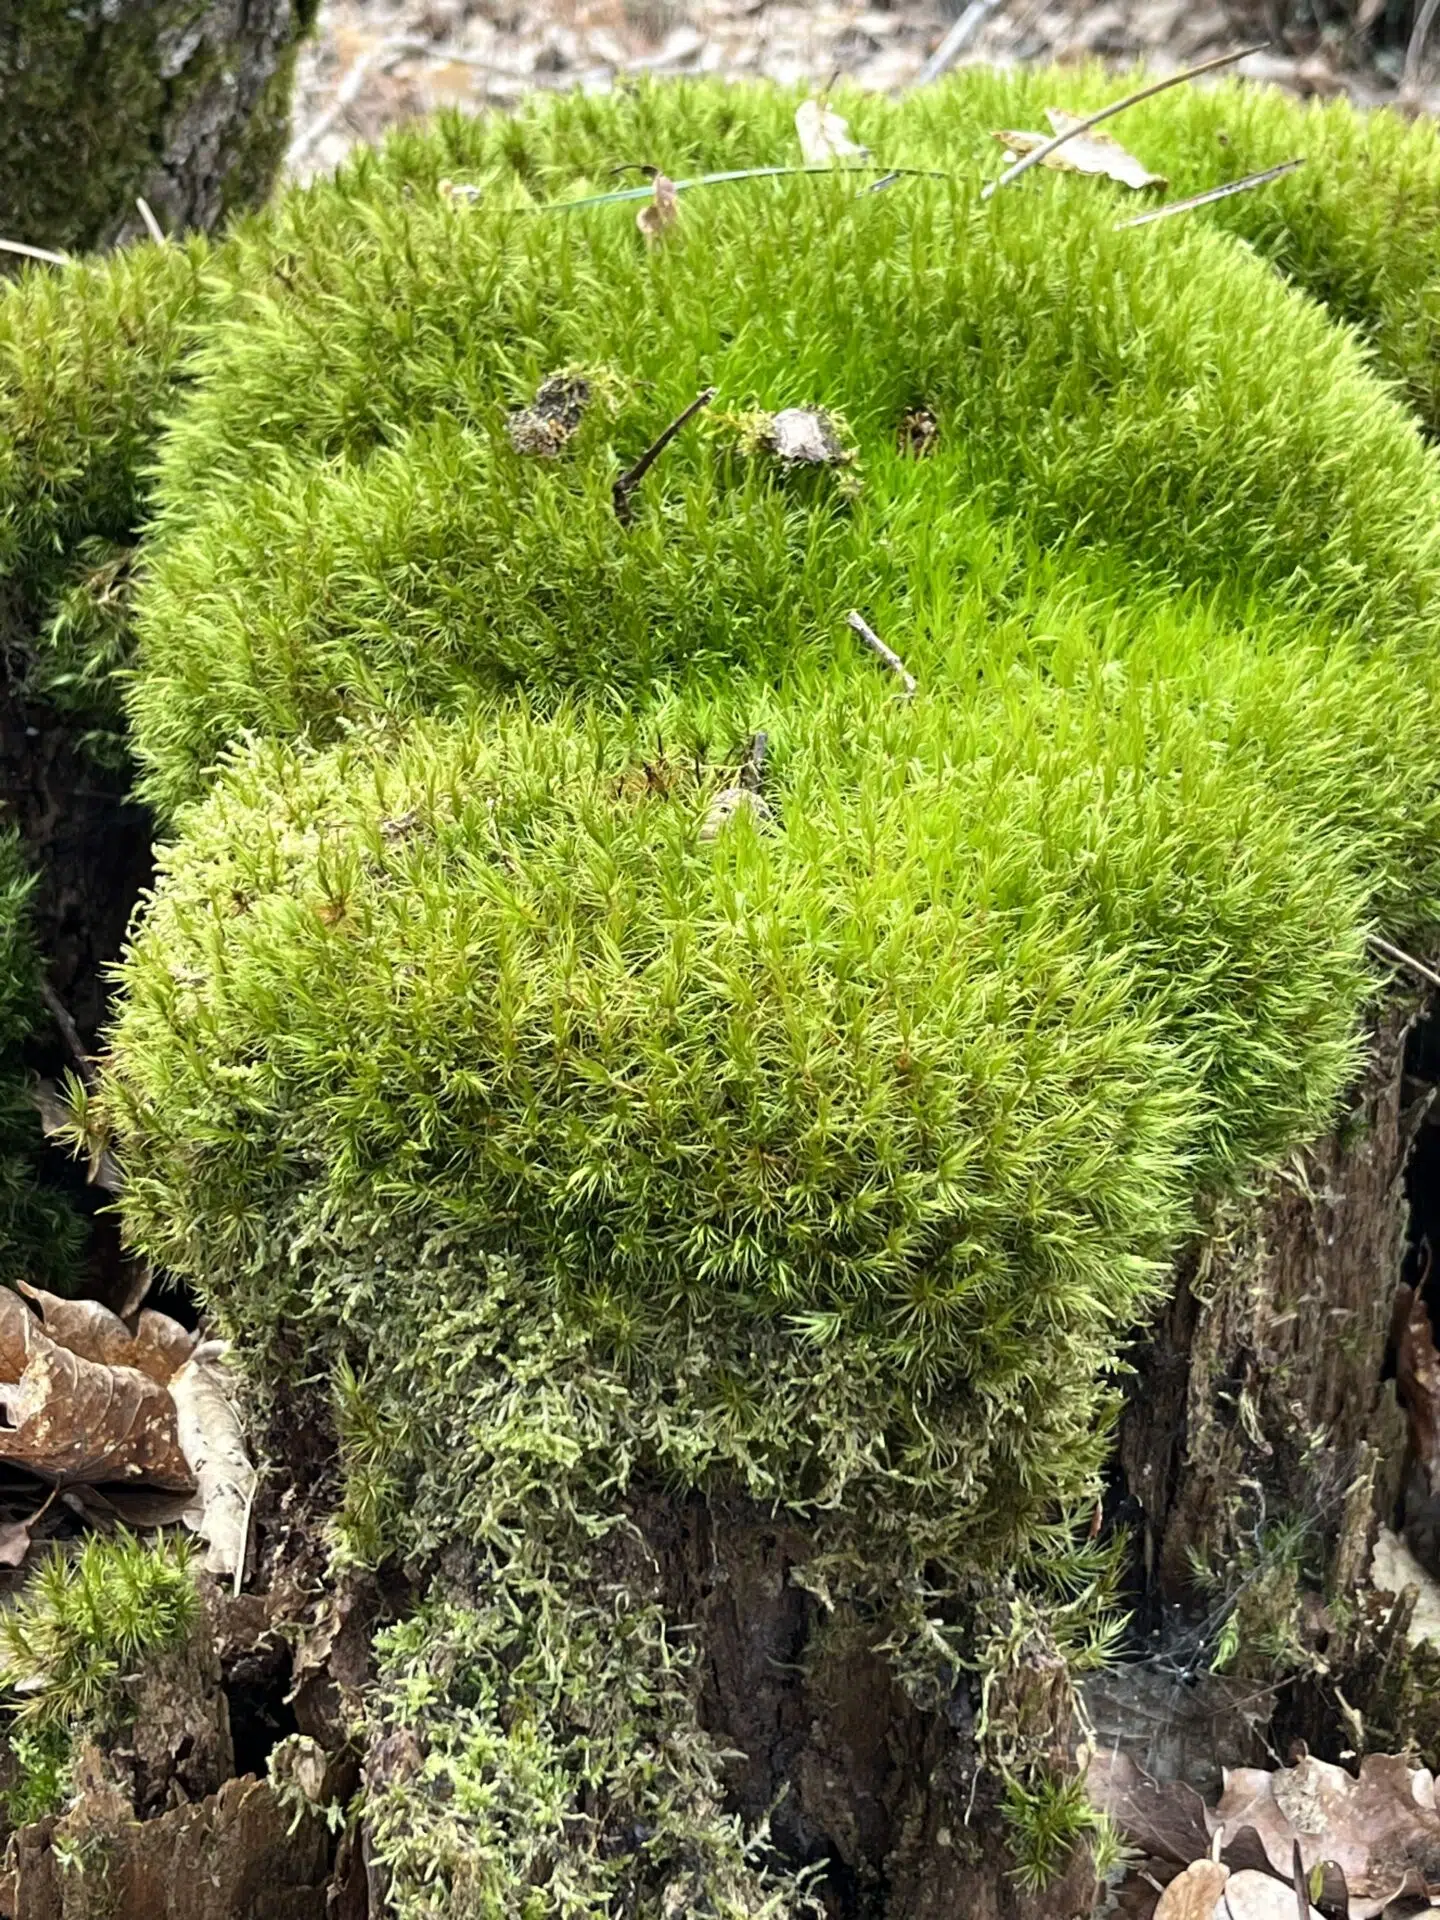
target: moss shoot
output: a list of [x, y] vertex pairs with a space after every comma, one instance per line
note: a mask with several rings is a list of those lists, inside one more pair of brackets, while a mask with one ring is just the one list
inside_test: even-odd
[[[1423, 438], [1430, 350], [1397, 317], [1427, 279], [1431, 232], [1350, 205], [1353, 182], [1401, 150], [1416, 200], [1440, 198], [1432, 135], [1216, 90], [1137, 109], [1130, 141], [1182, 191], [1306, 150], [1300, 188], [1128, 233], [1108, 184], [1046, 175], [982, 203], [992, 127], [1036, 120], [1057, 81], [969, 76], [903, 105], [847, 100], [854, 130], [884, 161], [944, 170], [860, 197], [853, 176], [753, 181], [682, 194], [676, 225], [648, 246], [627, 203], [545, 210], [637, 159], [675, 176], [794, 158], [790, 96], [696, 87], [547, 102], [512, 118], [406, 134], [227, 241], [163, 436], [143, 558], [128, 706], [146, 791], [175, 834], [127, 965], [106, 1095], [137, 1244], [185, 1274], [272, 1385], [318, 1370], [332, 1384], [345, 1472], [341, 1556], [447, 1574], [382, 1645], [371, 1814], [401, 1915], [797, 1910], [804, 1891], [724, 1818], [677, 1631], [633, 1541], [654, 1489], [736, 1493], [785, 1512], [811, 1541], [806, 1578], [933, 1700], [975, 1659], [974, 1596], [1014, 1573], [1092, 1621], [1101, 1574], [1067, 1530], [1104, 1461], [1116, 1365], [1205, 1198], [1244, 1187], [1328, 1123], [1357, 1056], [1372, 927], [1425, 948], [1440, 930], [1440, 780], [1433, 751], [1440, 466]], [[741, 423], [794, 406], [843, 422], [846, 465], [800, 468]], [[553, 447], [514, 434], [547, 377], [582, 367], [592, 400]], [[706, 386], [716, 402], [671, 443], [617, 516], [615, 481]], [[845, 624], [859, 607], [919, 683], [910, 700]], [[716, 807], [765, 733], [764, 809]], [[1035, 1779], [1012, 1802], [1049, 1835], [1070, 1827]], [[1066, 76], [1058, 105], [1084, 104], [1097, 78]], [[475, 204], [437, 191], [442, 175], [480, 187]]]

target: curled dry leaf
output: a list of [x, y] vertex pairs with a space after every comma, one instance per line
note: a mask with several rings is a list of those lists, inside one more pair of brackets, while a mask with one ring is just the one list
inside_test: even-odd
[[1120, 1749], [1093, 1753], [1085, 1773], [1086, 1794], [1097, 1811], [1107, 1815], [1129, 1844], [1147, 1856], [1183, 1867], [1207, 1854], [1211, 1838], [1202, 1796], [1183, 1781], [1161, 1786]]
[[652, 198], [641, 207], [636, 217], [636, 224], [649, 245], [658, 244], [678, 219], [678, 194], [673, 180], [657, 170], [653, 175]]
[[[1054, 169], [1107, 177], [1134, 190], [1167, 184], [1166, 177], [1151, 172], [1107, 132], [1093, 131], [1077, 136], [1045, 157], [1041, 164]], [[1051, 136], [1031, 131], [995, 131], [994, 138], [1015, 156], [1023, 156], [1044, 144]], [[1079, 122], [1077, 117], [1050, 107], [1047, 112], [1054, 133], [1062, 133]]]
[[805, 165], [822, 166], [850, 160], [864, 160], [870, 157], [869, 149], [851, 139], [847, 121], [822, 101], [807, 99], [796, 109], [795, 125]]
[[256, 1475], [245, 1448], [230, 1371], [223, 1363], [224, 1342], [200, 1344], [169, 1384], [178, 1420], [179, 1445], [194, 1477], [196, 1500], [183, 1518], [208, 1541], [206, 1570], [220, 1577], [232, 1577], [242, 1570]]
[[591, 397], [591, 384], [584, 376], [573, 373], [561, 372], [549, 376], [541, 383], [530, 406], [513, 410], [507, 416], [507, 433], [516, 452], [523, 456], [553, 459], [560, 454], [579, 426]]
[[1407, 1545], [1385, 1526], [1378, 1529], [1370, 1570], [1371, 1584], [1379, 1591], [1399, 1598], [1409, 1587], [1416, 1590], [1416, 1604], [1407, 1629], [1407, 1641], [1411, 1647], [1429, 1643], [1440, 1648], [1440, 1585], [1416, 1558]]
[[1211, 1920], [1230, 1878], [1229, 1869], [1219, 1862], [1201, 1858], [1188, 1866], [1165, 1888], [1155, 1909], [1154, 1920]]
[[133, 1361], [153, 1354], [152, 1344], [133, 1339], [128, 1362], [116, 1363], [92, 1358], [67, 1346], [61, 1323], [92, 1353], [101, 1350], [94, 1328], [73, 1315], [57, 1313], [53, 1335], [49, 1323], [52, 1311], [74, 1305], [30, 1290], [47, 1317], [43, 1326], [16, 1293], [0, 1292], [0, 1407], [7, 1430], [0, 1430], [0, 1456], [55, 1482], [143, 1481], [152, 1486], [177, 1491], [194, 1485], [178, 1440], [175, 1406], [167, 1388]]
[[133, 1330], [110, 1310], [92, 1300], [67, 1300], [20, 1282], [20, 1291], [39, 1306], [46, 1333], [77, 1356], [103, 1365], [134, 1367], [162, 1386], [167, 1385], [195, 1348], [196, 1336], [167, 1315], [148, 1309], [141, 1312]]

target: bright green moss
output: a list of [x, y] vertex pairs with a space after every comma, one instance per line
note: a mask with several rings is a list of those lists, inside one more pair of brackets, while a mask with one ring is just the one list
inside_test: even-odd
[[[878, 198], [826, 180], [759, 181], [693, 194], [664, 247], [646, 249], [626, 205], [537, 214], [500, 180], [477, 208], [422, 191], [408, 153], [403, 185], [373, 166], [290, 204], [265, 244], [304, 246], [304, 266], [284, 301], [239, 299], [196, 363], [202, 382], [168, 439], [140, 615], [146, 662], [131, 708], [149, 796], [166, 812], [195, 790], [220, 749], [246, 729], [328, 736], [346, 716], [462, 707], [476, 690], [583, 688], [633, 701], [675, 672], [707, 684], [740, 670], [794, 676], [829, 659], [856, 600], [919, 672], [970, 618], [1005, 618], [1051, 582], [1113, 602], [1188, 595], [1256, 632], [1278, 620], [1423, 637], [1439, 577], [1436, 465], [1344, 337], [1261, 263], [1196, 221], [1163, 232], [1113, 233], [1115, 195], [1090, 180], [1045, 181], [984, 207], [969, 186], [908, 180]], [[709, 94], [686, 121], [686, 97], [560, 108], [516, 132], [491, 131], [492, 167], [522, 138], [596, 177], [617, 152], [661, 150], [672, 168], [792, 151], [788, 98]], [[705, 383], [728, 408], [819, 404], [845, 415], [860, 453], [858, 498], [825, 475], [786, 479], [733, 444], [721, 419], [682, 434], [642, 492], [635, 526], [621, 538], [609, 503], [614, 476]], [[515, 454], [504, 420], [552, 368], [581, 361], [614, 367], [633, 397], [554, 463]], [[917, 462], [895, 444], [906, 407], [924, 403], [940, 421], [934, 453]], [[975, 163], [899, 119], [892, 142], [904, 159]], [[745, 143], [706, 133], [727, 116], [747, 124]]]
[[[192, 1279], [258, 1371], [283, 1388], [298, 1364], [334, 1383], [345, 1482], [340, 1551], [421, 1568], [462, 1540], [468, 1568], [386, 1643], [372, 1736], [391, 1757], [372, 1812], [402, 1914], [598, 1913], [619, 1896], [649, 1919], [706, 1899], [739, 1916], [781, 1897], [705, 1808], [712, 1757], [694, 1730], [691, 1680], [669, 1673], [664, 1598], [611, 1552], [654, 1488], [737, 1494], [785, 1511], [811, 1542], [805, 1576], [923, 1691], [973, 1661], [973, 1596], [1001, 1574], [1083, 1580], [1062, 1542], [1104, 1459], [1116, 1364], [1206, 1193], [1238, 1187], [1327, 1124], [1357, 1055], [1372, 923], [1425, 947], [1440, 930], [1440, 779], [1433, 750], [1440, 468], [1353, 338], [1233, 238], [1201, 222], [1116, 234], [1117, 194], [1095, 182], [1045, 178], [984, 206], [968, 184], [909, 181], [860, 199], [850, 179], [762, 182], [693, 195], [664, 245], [647, 250], [625, 205], [539, 213], [518, 192], [578, 191], [620, 159], [656, 160], [675, 173], [791, 153], [789, 99], [714, 89], [567, 103], [393, 149], [288, 202], [232, 245], [163, 455], [131, 706], [149, 788], [178, 831], [129, 959], [107, 1090], [136, 1242]], [[903, 109], [855, 102], [855, 129], [887, 158], [973, 169], [991, 116], [961, 86]], [[785, 473], [736, 433], [733, 415], [798, 403], [842, 415], [859, 457], [845, 472]], [[547, 372], [583, 364], [608, 394], [557, 461], [518, 455], [504, 424]], [[667, 450], [619, 524], [612, 482], [701, 385], [718, 402]], [[766, 822], [705, 827], [756, 731], [767, 733]], [[843, 624], [861, 606], [919, 680], [911, 702]], [[899, 432], [913, 405], [937, 416], [935, 450], [916, 460]], [[431, 190], [468, 169], [487, 185], [477, 208]]]
[[205, 242], [194, 241], [184, 247], [141, 245], [60, 271], [29, 269], [0, 286], [0, 643], [23, 674], [27, 688], [104, 739], [113, 756], [123, 718], [115, 676], [129, 654], [129, 579], [161, 413], [173, 400], [208, 252]]

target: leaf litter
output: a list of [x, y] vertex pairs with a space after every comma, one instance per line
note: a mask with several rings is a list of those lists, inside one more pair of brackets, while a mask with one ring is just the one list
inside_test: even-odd
[[807, 99], [800, 104], [795, 113], [795, 126], [804, 162], [809, 166], [824, 166], [871, 159], [870, 150], [852, 139], [847, 120], [828, 106], [823, 100]]
[[[255, 1482], [220, 1345], [204, 1343], [167, 1314], [144, 1308], [128, 1322], [95, 1301], [64, 1299], [22, 1283], [21, 1292], [0, 1291], [0, 1459], [52, 1483], [54, 1492], [83, 1490], [123, 1519], [129, 1491], [189, 1497], [181, 1518], [210, 1543], [207, 1565], [214, 1572], [235, 1573], [241, 1562]], [[0, 1527], [0, 1565], [19, 1565], [38, 1515]], [[112, 1489], [117, 1505], [98, 1490]]]
[[1056, 170], [1103, 176], [1134, 190], [1166, 186], [1167, 178], [1150, 170], [1107, 132], [1080, 132], [1083, 121], [1059, 108], [1046, 108], [1053, 135], [1016, 130], [997, 131], [993, 137], [1011, 153], [1021, 157], [1040, 152], [1055, 135], [1068, 135], [1064, 143], [1041, 155], [1039, 163]]

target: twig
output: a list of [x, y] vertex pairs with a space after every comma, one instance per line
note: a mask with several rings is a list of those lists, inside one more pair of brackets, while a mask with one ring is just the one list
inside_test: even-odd
[[42, 979], [40, 985], [41, 997], [60, 1031], [73, 1058], [80, 1076], [88, 1089], [94, 1089], [97, 1082], [94, 1067], [75, 1022], [47, 979]]
[[70, 257], [65, 254], [20, 242], [0, 238], [0, 251], [56, 265], [65, 266], [70, 264]]
[[1407, 97], [1418, 90], [1424, 49], [1437, 13], [1440, 9], [1440, 0], [1424, 0], [1408, 43], [1402, 71], [1401, 93]]
[[1295, 170], [1305, 163], [1305, 156], [1300, 156], [1263, 171], [1255, 173], [1178, 201], [1170, 202], [1115, 224], [1115, 231], [1139, 227], [1255, 189]]
[[683, 427], [713, 399], [716, 389], [710, 387], [705, 389], [673, 420], [668, 424], [634, 464], [616, 479], [612, 495], [615, 513], [622, 525], [629, 525], [633, 517], [629, 499], [654, 462]]
[[913, 84], [918, 87], [926, 85], [943, 76], [970, 47], [993, 15], [999, 11], [1005, 0], [971, 0], [969, 4], [951, 26], [924, 65]]
[[1078, 120], [1044, 141], [1016, 161], [995, 180], [987, 184], [980, 197], [987, 200], [996, 192], [1045, 159], [1065, 143], [1134, 105], [1183, 83], [1263, 50], [1270, 43], [1266, 42], [1233, 50], [1150, 84]]
[[1292, 1840], [1292, 1879], [1297, 1901], [1297, 1911], [1299, 1920], [1309, 1920], [1310, 1906], [1307, 1882], [1299, 1841]]
[[847, 624], [877, 656], [903, 682], [906, 700], [913, 698], [917, 690], [917, 682], [898, 655], [882, 640], [857, 611], [852, 609], [846, 615]]
[[159, 245], [166, 245], [167, 238], [147, 200], [142, 196], [137, 195], [135, 203], [151, 240]]
[[1417, 976], [1435, 987], [1440, 987], [1440, 973], [1377, 934], [1372, 933], [1368, 936], [1371, 947], [1384, 958], [1411, 971]]

